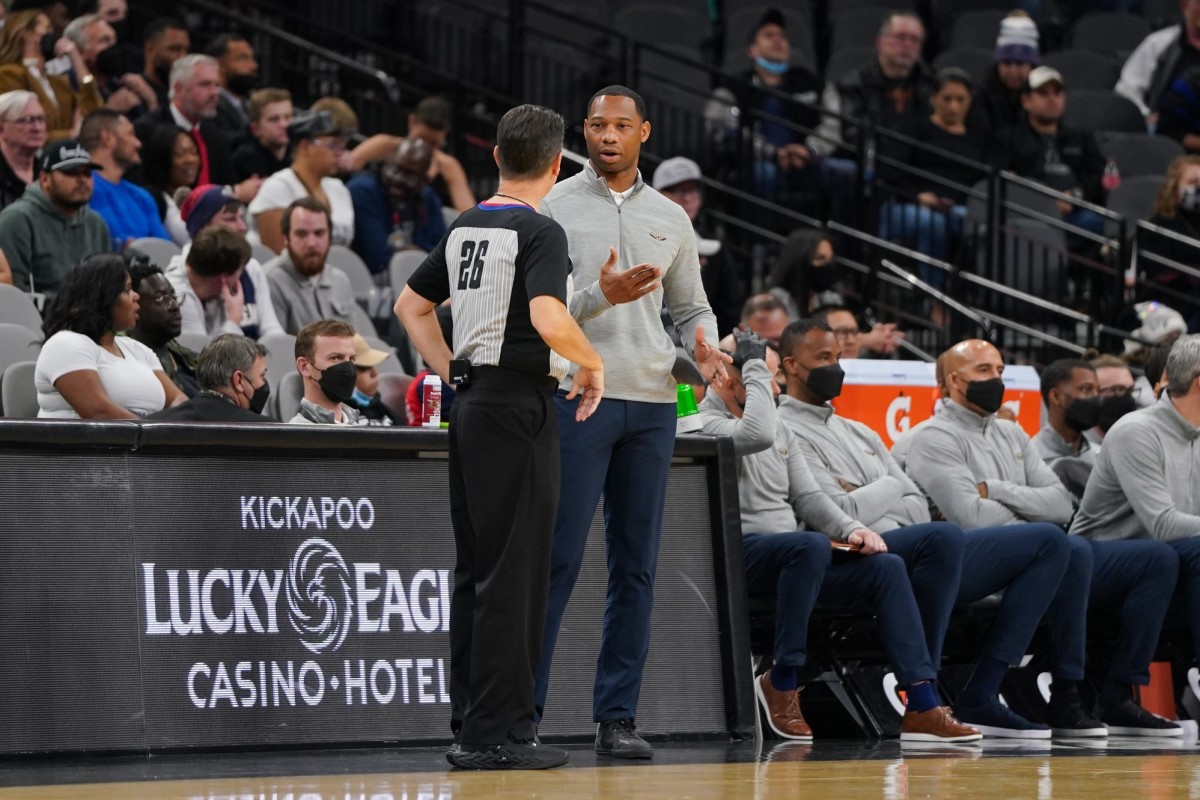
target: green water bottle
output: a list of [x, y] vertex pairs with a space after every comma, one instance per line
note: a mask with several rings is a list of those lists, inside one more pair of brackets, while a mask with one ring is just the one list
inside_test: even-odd
[[703, 427], [692, 385], [687, 384], [677, 384], [677, 434], [697, 432]]

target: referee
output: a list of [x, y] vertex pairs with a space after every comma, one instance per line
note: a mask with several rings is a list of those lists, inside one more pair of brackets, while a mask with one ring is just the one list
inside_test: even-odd
[[[539, 662], [549, 583], [550, 553], [560, 487], [558, 424], [553, 396], [571, 361], [578, 365], [570, 396], [579, 398], [577, 420], [582, 422], [597, 408], [603, 389], [603, 363], [567, 309], [572, 286], [566, 234], [558, 223], [536, 212], [559, 176], [564, 125], [561, 115], [540, 106], [523, 105], [506, 112], [499, 125], [494, 153], [501, 177], [495, 196], [462, 214], [410, 279], [394, 309], [427, 365], [446, 381], [467, 371], [450, 414], [449, 445], [450, 502], [456, 545], [455, 585], [451, 604], [451, 713], [457, 743], [446, 755], [452, 765], [470, 769], [541, 769], [566, 764], [567, 752], [536, 741], [533, 675]], [[446, 347], [434, 310], [449, 297], [454, 313], [454, 354]]]

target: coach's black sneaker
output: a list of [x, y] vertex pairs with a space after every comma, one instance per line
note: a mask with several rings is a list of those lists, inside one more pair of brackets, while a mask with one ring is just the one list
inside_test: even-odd
[[654, 756], [652, 747], [638, 734], [633, 720], [607, 720], [598, 724], [595, 746], [595, 753], [623, 759], [650, 759]]
[[1107, 727], [1110, 734], [1116, 736], [1162, 737], [1178, 737], [1183, 735], [1182, 728], [1176, 723], [1147, 711], [1130, 698], [1126, 698], [1116, 706], [1102, 706], [1097, 708], [1099, 718]]
[[554, 768], [567, 764], [570, 755], [562, 749], [538, 743], [532, 739], [521, 742], [511, 742], [495, 745], [456, 745], [446, 752], [447, 761], [457, 768], [471, 770], [533, 770]]
[[997, 701], [990, 705], [977, 708], [955, 706], [953, 715], [961, 722], [977, 730], [988, 738], [1033, 739], [1051, 739], [1051, 729], [1047, 726], [1027, 720]]
[[1099, 738], [1106, 737], [1109, 731], [1103, 723], [1085, 711], [1077, 690], [1072, 684], [1071, 688], [1057, 691], [1052, 690], [1052, 695], [1047, 708], [1046, 721], [1051, 728], [1054, 737], [1073, 738]]

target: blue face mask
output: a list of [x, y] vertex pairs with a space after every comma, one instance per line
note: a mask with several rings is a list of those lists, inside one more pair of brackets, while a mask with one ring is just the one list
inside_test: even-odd
[[764, 58], [760, 56], [755, 58], [755, 62], [758, 67], [772, 74], [779, 75], [783, 74], [789, 70], [789, 63], [772, 61]]
[[360, 408], [365, 408], [370, 405], [372, 398], [357, 388], [355, 388], [352, 397], [352, 404]]

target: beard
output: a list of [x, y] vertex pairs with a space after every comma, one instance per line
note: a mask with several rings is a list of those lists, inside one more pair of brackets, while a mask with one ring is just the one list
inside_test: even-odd
[[297, 272], [306, 277], [312, 277], [320, 274], [323, 270], [325, 266], [325, 258], [326, 254], [321, 254], [311, 253], [302, 255], [295, 252], [289, 248], [288, 251], [291, 261]]

